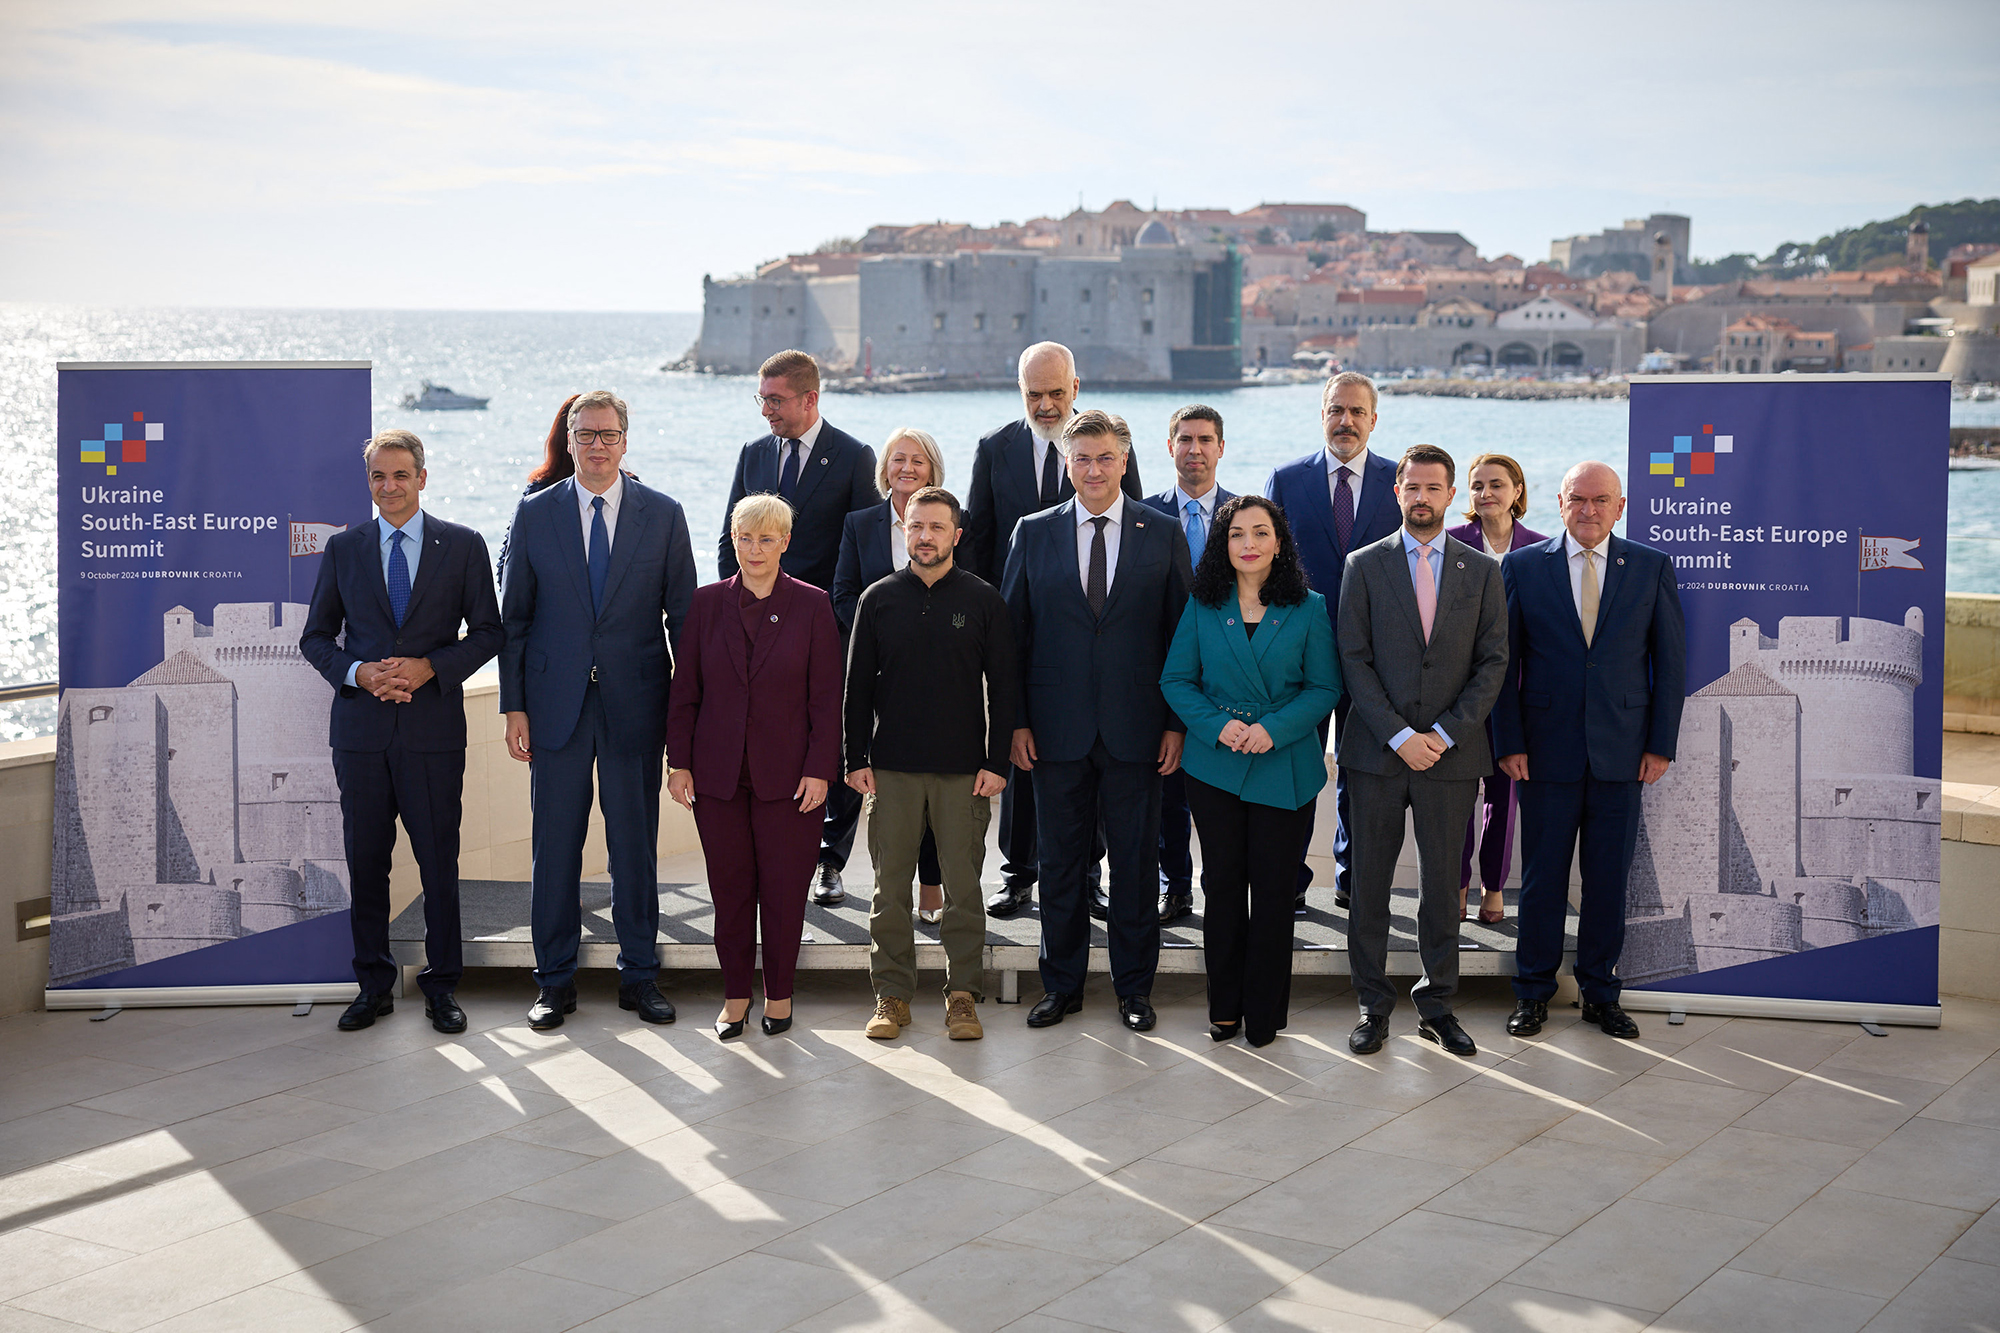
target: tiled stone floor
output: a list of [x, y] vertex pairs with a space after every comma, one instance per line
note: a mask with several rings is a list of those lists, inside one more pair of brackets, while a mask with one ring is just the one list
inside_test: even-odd
[[335, 1009], [129, 1010], [102, 1024], [70, 1011], [0, 1020], [0, 1329], [282, 1333], [382, 1330], [985, 1329], [1116, 1329], [1810, 1330], [1994, 1329], [2000, 1306], [2000, 1005], [1947, 999], [1945, 1027], [1870, 1037], [1851, 1025], [1642, 1016], [1643, 1040], [1615, 1043], [1562, 1011], [1540, 1041], [1507, 1039], [1505, 983], [1474, 983], [1459, 1010], [1483, 1053], [1461, 1063], [1416, 1040], [1407, 1006], [1388, 1049], [1361, 1060], [1344, 1050], [1354, 1008], [1342, 982], [1301, 982], [1291, 1029], [1264, 1052], [1206, 1040], [1198, 978], [1162, 978], [1160, 1030], [1141, 1038], [1121, 1031], [1100, 979], [1083, 1014], [1046, 1033], [1024, 1029], [1024, 1008], [984, 1005], [985, 1041], [950, 1044], [930, 1003], [901, 1042], [877, 1045], [859, 1035], [869, 998], [859, 974], [804, 976], [793, 1033], [719, 1045], [705, 1028], [718, 1002], [713, 972], [669, 977], [683, 1022], [650, 1030], [617, 1009], [607, 978], [587, 976], [580, 1012], [557, 1034], [529, 1032], [523, 976], [480, 972], [462, 990], [474, 1031], [440, 1038], [409, 1002], [368, 1033], [338, 1034]]

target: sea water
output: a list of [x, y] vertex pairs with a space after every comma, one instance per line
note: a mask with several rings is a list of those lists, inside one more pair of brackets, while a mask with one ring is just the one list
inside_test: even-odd
[[[631, 405], [629, 470], [682, 502], [692, 527], [700, 576], [713, 579], [728, 490], [740, 444], [764, 433], [751, 378], [664, 372], [698, 333], [698, 314], [641, 314], [92, 308], [0, 304], [0, 457], [17, 483], [0, 494], [0, 685], [56, 678], [55, 365], [61, 361], [372, 360], [375, 427], [411, 428], [427, 444], [427, 510], [480, 530], [496, 553], [528, 471], [537, 465], [555, 409], [573, 391], [610, 387]], [[1529, 483], [1528, 525], [1549, 532], [1557, 526], [1553, 497], [1561, 475], [1576, 460], [1598, 457], [1623, 471], [1627, 414], [1624, 400], [1506, 401], [1385, 396], [1372, 448], [1391, 457], [1417, 442], [1440, 445], [1464, 462], [1478, 452], [1505, 452], [1521, 462]], [[916, 426], [936, 436], [944, 452], [947, 486], [963, 497], [977, 438], [1022, 413], [1011, 383], [985, 390], [883, 395], [827, 395], [821, 406], [825, 419], [877, 447], [897, 427]], [[1317, 385], [1239, 388], [1193, 395], [1222, 412], [1227, 445], [1219, 480], [1230, 490], [1257, 490], [1272, 468], [1318, 446]], [[1955, 591], [2000, 592], [2000, 471], [1951, 473], [1949, 585]], [[1164, 489], [1172, 475], [1166, 449], [1166, 419], [1192, 396], [1182, 390], [1093, 394], [1086, 383], [1081, 402], [1127, 418], [1148, 493]], [[401, 399], [427, 379], [491, 401], [484, 411], [436, 412], [404, 409]], [[0, 741], [46, 733], [54, 728], [53, 700], [0, 707]], [[2000, 425], [2000, 404], [1953, 403], [1953, 423]], [[244, 466], [284, 466], [282, 453]]]

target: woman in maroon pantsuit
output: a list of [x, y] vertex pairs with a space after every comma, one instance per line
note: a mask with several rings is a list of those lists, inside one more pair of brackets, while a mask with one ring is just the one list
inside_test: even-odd
[[791, 508], [775, 495], [751, 495], [738, 502], [730, 520], [740, 574], [697, 590], [681, 636], [671, 689], [667, 737], [670, 797], [694, 812], [715, 910], [715, 946], [725, 986], [725, 1007], [714, 1028], [724, 1040], [741, 1034], [747, 1019], [761, 918], [765, 1002], [761, 1028], [771, 1036], [789, 1029], [794, 976], [809, 886], [816, 865], [828, 785], [838, 777], [843, 681], [838, 629], [827, 593], [782, 573], [778, 563], [790, 540]]
[[[1527, 511], [1526, 481], [1518, 463], [1504, 454], [1482, 454], [1474, 459], [1465, 474], [1472, 502], [1465, 516], [1473, 521], [1448, 529], [1450, 535], [1496, 559], [1546, 537], [1515, 521]], [[1461, 876], [1461, 920], [1466, 918], [1466, 902], [1474, 875], [1475, 839], [1478, 847], [1478, 872], [1483, 894], [1479, 921], [1493, 925], [1504, 919], [1504, 888], [1511, 860], [1516, 798], [1510, 779], [1497, 769], [1483, 781], [1482, 801], [1476, 805], [1466, 833]]]

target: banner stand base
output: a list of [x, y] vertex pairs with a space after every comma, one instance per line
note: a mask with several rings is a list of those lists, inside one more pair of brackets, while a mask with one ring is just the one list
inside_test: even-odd
[[45, 989], [45, 1009], [52, 1010], [159, 1007], [195, 1007], [237, 1005], [295, 1006], [306, 1003], [350, 1003], [360, 992], [355, 982], [320, 984], [125, 988], [113, 989]]
[[1936, 1028], [1942, 1024], [1941, 1005], [1912, 1005], [1683, 993], [1648, 990], [1624, 990], [1619, 1001], [1626, 1010], [1669, 1013], [1670, 1024], [1674, 1015], [1691, 1013], [1753, 1018], [1779, 1018], [1829, 1022], [1872, 1023]]

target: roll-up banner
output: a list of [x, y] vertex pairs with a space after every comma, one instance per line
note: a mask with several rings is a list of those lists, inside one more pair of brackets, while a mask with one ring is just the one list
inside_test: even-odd
[[331, 689], [299, 652], [299, 639], [324, 539], [372, 514], [360, 453], [371, 424], [370, 363], [61, 364], [58, 368], [58, 550], [60, 667], [48, 1007], [339, 1000], [354, 994], [341, 812], [327, 740]]
[[1621, 973], [1628, 1008], [1924, 1024], [1939, 1023], [1940, 800], [1949, 386], [1944, 376], [1786, 375], [1636, 378], [1631, 386], [1627, 536], [1672, 555], [1688, 629], [1688, 695], [1673, 766], [1646, 794], [1630, 885]]

